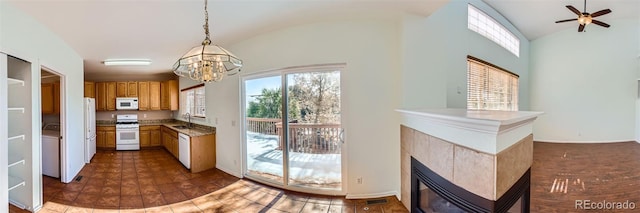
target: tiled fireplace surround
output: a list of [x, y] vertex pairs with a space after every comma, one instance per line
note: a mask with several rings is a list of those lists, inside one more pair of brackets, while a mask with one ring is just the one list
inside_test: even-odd
[[403, 125], [401, 125], [401, 201], [407, 209], [411, 209], [411, 156], [419, 161], [430, 169], [450, 182], [486, 199], [495, 201], [502, 196], [524, 175], [533, 163], [533, 136], [529, 135], [521, 139], [516, 143], [496, 154], [488, 154], [435, 137]]

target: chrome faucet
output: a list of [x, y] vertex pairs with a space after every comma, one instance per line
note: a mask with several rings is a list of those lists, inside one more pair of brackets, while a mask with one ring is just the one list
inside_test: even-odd
[[192, 128], [191, 117], [190, 113], [186, 112], [184, 116], [188, 118], [188, 124], [187, 126], [189, 129]]

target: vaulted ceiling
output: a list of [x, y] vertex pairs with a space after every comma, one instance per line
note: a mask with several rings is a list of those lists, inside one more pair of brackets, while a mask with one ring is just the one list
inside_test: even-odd
[[[119, 74], [132, 72], [150, 74], [168, 72], [175, 60], [192, 47], [198, 45], [204, 37], [202, 26], [204, 21], [203, 0], [83, 0], [7, 0], [14, 6], [32, 16], [62, 38], [85, 59], [85, 73], [90, 74], [100, 73]], [[351, 0], [209, 0], [209, 16], [212, 41], [223, 46], [266, 32], [303, 23], [344, 18], [376, 16], [389, 16], [393, 14], [407, 13], [428, 16], [450, 0], [379, 0], [373, 1]], [[574, 23], [554, 24], [555, 20], [573, 18], [572, 13], [563, 6], [570, 4], [582, 10], [583, 0], [484, 0], [490, 5], [499, 11], [517, 27], [530, 40], [561, 30], [578, 26]], [[598, 19], [604, 21], [621, 18], [640, 18], [640, 0], [588, 0], [587, 11], [592, 12], [609, 7], [614, 12]], [[138, 67], [106, 67], [100, 63], [107, 58], [147, 58], [153, 61], [152, 66]]]

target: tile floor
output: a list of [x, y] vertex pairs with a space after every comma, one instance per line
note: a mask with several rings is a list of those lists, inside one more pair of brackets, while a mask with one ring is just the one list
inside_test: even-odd
[[[190, 212], [361, 212], [367, 208], [367, 212], [409, 212], [394, 196], [383, 198], [388, 200], [387, 204], [366, 205], [366, 200], [349, 200], [342, 197], [319, 196], [288, 191], [270, 187], [247, 180], [242, 180], [216, 169], [213, 169], [198, 173], [190, 173], [176, 159], [163, 149], [119, 152], [111, 151], [98, 151], [91, 163], [85, 166], [80, 173], [81, 179], [68, 184], [61, 183], [57, 178], [43, 177], [43, 196], [45, 203], [42, 212]], [[9, 212], [25, 212], [12, 207]]]

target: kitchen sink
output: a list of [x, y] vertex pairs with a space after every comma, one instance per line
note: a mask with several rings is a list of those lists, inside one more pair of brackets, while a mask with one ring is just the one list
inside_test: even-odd
[[187, 129], [188, 127], [189, 126], [181, 125], [174, 125], [176, 126], [171, 126], [178, 129]]

